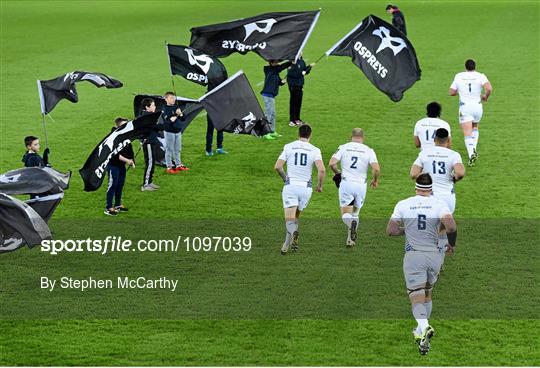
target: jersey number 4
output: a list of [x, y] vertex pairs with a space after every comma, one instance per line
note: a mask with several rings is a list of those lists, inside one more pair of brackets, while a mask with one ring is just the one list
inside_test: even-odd
[[300, 153], [296, 152], [294, 156], [295, 157], [295, 161], [294, 164], [297, 165], [303, 166], [307, 166], [307, 154], [305, 153]]

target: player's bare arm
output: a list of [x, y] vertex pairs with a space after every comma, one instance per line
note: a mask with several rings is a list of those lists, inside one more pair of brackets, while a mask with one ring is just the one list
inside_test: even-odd
[[318, 172], [318, 183], [316, 189], [317, 192], [322, 192], [324, 179], [325, 177], [326, 172], [324, 164], [322, 160], [316, 160], [314, 162], [317, 168]]
[[284, 181], [286, 181], [287, 177], [287, 176], [283, 168], [285, 163], [285, 161], [280, 159], [278, 159], [275, 164], [274, 170], [275, 168], [275, 170], [282, 179]]
[[452, 96], [456, 96], [457, 94], [457, 90], [450, 88], [449, 91], [449, 95]]
[[415, 164], [414, 163], [411, 167], [410, 172], [410, 177], [413, 181], [414, 180], [422, 173], [422, 167], [419, 166]]
[[456, 182], [462, 179], [465, 175], [465, 168], [463, 164], [461, 163], [456, 163], [454, 166], [453, 174], [453, 178], [454, 182]]
[[490, 82], [488, 82], [483, 85], [484, 90], [484, 94], [481, 95], [481, 100], [487, 102], [492, 92], [492, 87]]
[[420, 148], [421, 147], [421, 143], [419, 137], [415, 135], [414, 138], [414, 143], [417, 148]]
[[441, 218], [441, 222], [445, 229], [448, 240], [447, 248], [446, 253], [450, 255], [454, 254], [454, 250], [456, 246], [457, 236], [457, 225], [452, 215], [450, 214], [446, 214]]
[[370, 185], [370, 187], [374, 188], [378, 187], [380, 174], [380, 167], [379, 163], [371, 163], [370, 166], [371, 166], [372, 178]]
[[329, 167], [330, 167], [334, 174], [339, 174], [340, 172], [337, 165], [338, 165], [339, 161], [337, 158], [333, 157], [332, 157], [329, 162]]
[[387, 225], [386, 234], [389, 236], [400, 236], [405, 234], [404, 228], [400, 227], [400, 223], [392, 219], [390, 219]]

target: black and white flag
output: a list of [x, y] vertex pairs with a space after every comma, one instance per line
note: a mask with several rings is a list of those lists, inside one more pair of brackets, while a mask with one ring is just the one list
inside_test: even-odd
[[50, 80], [38, 80], [37, 82], [42, 114], [49, 114], [61, 99], [66, 99], [74, 103], [78, 102], [78, 97], [75, 85], [76, 82], [83, 81], [87, 81], [98, 87], [115, 88], [119, 88], [123, 86], [122, 82], [119, 81], [101, 73], [88, 72], [82, 71], [74, 71]]
[[27, 167], [9, 171], [0, 175], [0, 192], [11, 195], [20, 195], [27, 194], [36, 195], [51, 191], [58, 192], [58, 190], [64, 190], [68, 188], [71, 172], [66, 173], [62, 173], [50, 167]]
[[[204, 110], [202, 104], [197, 100], [185, 97], [180, 96], [176, 96], [176, 104], [181, 110], [183, 114], [183, 120], [182, 122], [184, 127], [183, 132], [187, 128], [192, 121], [197, 117], [200, 112]], [[142, 100], [145, 98], [152, 98], [156, 106], [156, 111], [162, 111], [162, 107], [166, 104], [164, 97], [160, 95], [155, 95], [139, 94], [134, 97], [134, 116], [138, 116], [142, 114]]]
[[205, 53], [217, 57], [224, 57], [236, 52], [244, 54], [252, 50], [266, 60], [297, 60], [301, 53], [319, 17], [320, 10], [316, 11], [296, 12], [284, 12], [268, 13], [224, 23], [191, 28], [192, 38], [189, 46]]
[[51, 233], [49, 228], [44, 219], [28, 204], [18, 199], [0, 192], [0, 253], [9, 252], [20, 248], [26, 245], [33, 247], [40, 244], [42, 240], [51, 239]]
[[260, 105], [247, 78], [243, 72], [239, 71], [234, 75], [199, 99], [206, 110], [216, 130], [237, 134], [250, 134], [256, 136], [262, 136], [271, 132], [267, 121]]
[[225, 66], [216, 58], [189, 47], [180, 45], [176, 45], [166, 44], [168, 54], [171, 73], [173, 75], [179, 75], [189, 80], [201, 85], [218, 84], [227, 79], [227, 72]]
[[105, 137], [92, 152], [79, 172], [84, 182], [84, 191], [95, 191], [100, 187], [106, 174], [106, 169], [110, 160], [135, 139], [140, 139], [145, 138], [158, 122], [161, 112], [154, 112], [156, 113], [141, 116], [119, 127]]
[[413, 45], [409, 41], [402, 33], [390, 24], [375, 16], [371, 15], [367, 17], [343, 38], [327, 51], [325, 55], [344, 56], [350, 56], [353, 62], [379, 90], [386, 94], [393, 102], [401, 101], [404, 92], [420, 79], [421, 72]]

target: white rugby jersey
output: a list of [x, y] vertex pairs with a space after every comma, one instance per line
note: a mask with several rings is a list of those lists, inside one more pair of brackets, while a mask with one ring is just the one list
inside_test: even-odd
[[459, 153], [445, 147], [435, 146], [421, 151], [414, 163], [414, 165], [421, 167], [424, 173], [429, 173], [433, 181], [433, 194], [452, 194], [454, 189], [453, 175], [454, 165], [463, 162]]
[[429, 117], [419, 120], [415, 125], [414, 131], [413, 135], [418, 137], [421, 143], [421, 148], [422, 150], [435, 145], [434, 143], [435, 133], [437, 129], [442, 128], [446, 129], [451, 137], [451, 129], [449, 124], [445, 121], [438, 118], [434, 118]]
[[354, 142], [349, 142], [339, 147], [336, 153], [331, 156], [342, 162], [341, 163], [342, 175], [342, 180], [365, 183], [367, 180], [368, 171], [370, 164], [378, 162], [374, 150], [362, 143]]
[[321, 150], [308, 142], [298, 140], [285, 145], [283, 150], [278, 159], [285, 160], [287, 167], [287, 177], [289, 183], [303, 185], [311, 186], [312, 173], [312, 169], [315, 161], [322, 160]]
[[390, 219], [403, 223], [406, 238], [405, 251], [424, 251], [433, 252], [442, 251], [439, 247], [439, 232], [442, 216], [452, 213], [445, 202], [433, 196], [423, 196], [417, 195], [398, 202]]
[[460, 105], [468, 103], [480, 103], [482, 90], [483, 85], [489, 82], [486, 76], [482, 73], [475, 71], [467, 71], [456, 74], [453, 82], [450, 87], [458, 92], [460, 101]]

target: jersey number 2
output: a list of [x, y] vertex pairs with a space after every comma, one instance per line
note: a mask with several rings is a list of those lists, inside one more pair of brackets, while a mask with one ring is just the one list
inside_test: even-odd
[[357, 166], [356, 165], [358, 161], [358, 157], [354, 156], [352, 156], [351, 159], [351, 164], [350, 168], [353, 169], [357, 169]]

